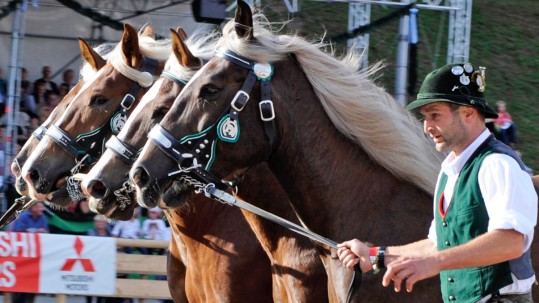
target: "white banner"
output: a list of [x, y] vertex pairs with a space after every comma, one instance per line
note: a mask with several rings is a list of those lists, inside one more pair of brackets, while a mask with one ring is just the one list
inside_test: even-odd
[[88, 295], [110, 295], [115, 293], [116, 269], [116, 247], [114, 238], [64, 235], [0, 232], [0, 291], [73, 294]]

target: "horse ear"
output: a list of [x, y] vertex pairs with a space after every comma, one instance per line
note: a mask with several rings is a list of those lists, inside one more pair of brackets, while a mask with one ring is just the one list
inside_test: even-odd
[[253, 33], [253, 18], [251, 8], [247, 3], [241, 0], [237, 0], [237, 7], [235, 15], [235, 21], [236, 23], [235, 28], [236, 32], [239, 37], [244, 38], [248, 40], [252, 40], [254, 38]]
[[121, 42], [121, 49], [126, 63], [131, 67], [136, 67], [140, 64], [142, 60], [142, 56], [140, 54], [138, 35], [135, 29], [129, 24], [125, 23], [124, 26], [124, 31]]
[[200, 64], [198, 59], [191, 53], [189, 49], [184, 42], [186, 39], [186, 35], [184, 31], [183, 34], [185, 38], [179, 33], [171, 29], [172, 37], [172, 50], [177, 59], [183, 66], [188, 67], [194, 67]]
[[179, 35], [182, 40], [184, 41], [188, 39], [188, 37], [185, 31], [182, 27], [178, 27], [176, 30], [176, 31]]
[[139, 31], [139, 36], [145, 36], [154, 39], [156, 38], [156, 34], [154, 29], [152, 25], [149, 22], [142, 26], [142, 27]]
[[98, 70], [106, 64], [106, 60], [102, 58], [99, 54], [92, 49], [86, 41], [81, 38], [79, 38], [79, 44], [81, 52], [81, 55], [84, 61], [91, 65], [93, 69], [97, 71]]

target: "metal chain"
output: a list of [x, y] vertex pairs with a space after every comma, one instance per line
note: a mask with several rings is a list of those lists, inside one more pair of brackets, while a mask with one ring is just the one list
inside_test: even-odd
[[189, 185], [194, 188], [196, 193], [204, 192], [204, 188], [208, 185], [202, 182], [201, 182], [195, 178], [192, 177], [184, 174], [179, 178], [179, 181], [181, 181]]
[[129, 194], [133, 192], [135, 189], [132, 185], [130, 181], [125, 181], [120, 189], [114, 191], [114, 194], [121, 210], [125, 210], [127, 206], [131, 204], [133, 201], [130, 196]]

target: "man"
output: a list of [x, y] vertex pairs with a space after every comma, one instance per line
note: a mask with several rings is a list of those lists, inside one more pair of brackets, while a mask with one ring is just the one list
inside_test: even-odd
[[443, 302], [532, 302], [531, 289], [535, 277], [530, 258], [530, 247], [537, 218], [537, 198], [530, 177], [524, 170], [524, 164], [510, 148], [494, 138], [485, 126], [485, 118], [496, 118], [498, 114], [487, 105], [483, 95], [485, 87], [485, 68], [477, 70], [470, 63], [447, 65], [427, 75], [416, 100], [406, 107], [424, 118], [424, 130], [433, 140], [439, 152], [450, 152], [441, 167], [434, 198], [434, 217], [427, 239], [401, 246], [381, 247], [369, 247], [358, 240], [347, 241], [339, 245], [338, 255], [346, 267], [353, 268], [358, 262], [363, 272], [375, 267], [388, 267], [381, 284], [388, 286], [393, 280], [395, 291], [400, 291], [402, 283], [410, 293], [415, 283], [440, 274]]
[[19, 218], [15, 222], [14, 231], [21, 232], [27, 232], [48, 233], [49, 231], [48, 221], [44, 213], [45, 207], [42, 201], [38, 201], [31, 206], [27, 211], [23, 212]]
[[34, 82], [34, 86], [35, 88], [38, 83], [43, 83], [47, 92], [54, 92], [57, 94], [59, 93], [57, 84], [53, 81], [52, 80], [51, 75], [52, 77], [52, 72], [51, 67], [46, 65], [47, 66], [43, 66], [42, 71], [42, 78], [39, 79]]

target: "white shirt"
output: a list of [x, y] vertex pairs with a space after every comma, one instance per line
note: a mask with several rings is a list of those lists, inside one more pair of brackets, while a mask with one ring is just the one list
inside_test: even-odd
[[[499, 229], [513, 229], [525, 235], [525, 245], [523, 252], [529, 248], [533, 240], [534, 230], [537, 220], [537, 206], [538, 198], [529, 174], [521, 169], [516, 160], [505, 154], [495, 153], [484, 158], [478, 173], [478, 182], [485, 204], [489, 218], [488, 231]], [[443, 206], [446, 211], [452, 198], [455, 185], [460, 172], [470, 157], [482, 143], [489, 138], [490, 132], [486, 128], [458, 157], [452, 151], [442, 163], [436, 187], [437, 189], [441, 176], [444, 172], [448, 177], [444, 192]], [[518, 280], [513, 276], [514, 283], [501, 289], [499, 293], [523, 293], [529, 291], [535, 279], [534, 275], [530, 279]], [[437, 243], [435, 224], [434, 219], [430, 226], [428, 238], [435, 243]], [[438, 207], [433, 210], [438, 212]]]
[[138, 218], [133, 218], [128, 221], [117, 221], [113, 228], [111, 232], [113, 236], [117, 237], [126, 238], [136, 239], [140, 238], [141, 234], [142, 234], [141, 230], [141, 226], [140, 222]]

